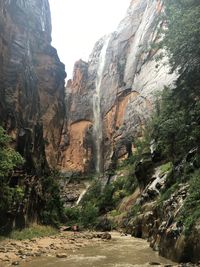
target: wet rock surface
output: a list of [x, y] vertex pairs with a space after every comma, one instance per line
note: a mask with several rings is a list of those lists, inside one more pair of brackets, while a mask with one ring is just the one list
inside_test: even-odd
[[0, 23], [1, 27], [0, 36], [0, 122], [15, 141], [14, 145], [17, 149], [26, 159], [30, 168], [44, 168], [45, 160], [51, 168], [57, 165], [58, 152], [60, 143], [61, 133], [64, 121], [65, 110], [64, 103], [64, 83], [65, 73], [64, 66], [60, 61], [56, 51], [51, 45], [51, 18], [48, 0], [36, 1], [38, 0], [26, 1], [6, 1], [0, 0]]
[[22, 155], [25, 160], [25, 166], [21, 169], [16, 171], [10, 178], [9, 186], [14, 187], [19, 186], [25, 194], [23, 199], [23, 203], [14, 203], [10, 210], [5, 212], [1, 217], [0, 225], [1, 231], [7, 231], [11, 229], [14, 223], [16, 227], [24, 227], [29, 220], [36, 221], [41, 205], [41, 198], [43, 198], [43, 186], [41, 182], [41, 174], [49, 172], [49, 167], [54, 168], [57, 166], [60, 147], [61, 134], [64, 122], [65, 111], [64, 94], [64, 80], [66, 76], [64, 65], [59, 60], [56, 49], [51, 46], [51, 18], [48, 0], [43, 0], [11, 1], [0, 0], [0, 124], [12, 138], [12, 146]]
[[[63, 133], [63, 144], [60, 161], [61, 168], [81, 171], [94, 169], [97, 156], [94, 137], [92, 133], [94, 125], [93, 103], [97, 82], [98, 70], [101, 63], [101, 53], [105, 43], [108, 43], [104, 63], [100, 88], [101, 112], [103, 131], [102, 151], [104, 151], [104, 169], [110, 167], [111, 163], [124, 158], [132, 152], [131, 141], [136, 136], [140, 135], [141, 126], [143, 125], [153, 110], [154, 96], [157, 91], [161, 91], [166, 86], [171, 85], [176, 78], [174, 74], [169, 74], [169, 67], [166, 58], [158, 65], [155, 58], [162, 52], [151, 48], [152, 43], [157, 43], [157, 33], [159, 25], [156, 24], [156, 20], [162, 11], [162, 5], [161, 1], [139, 0], [141, 1], [132, 1], [125, 17], [120, 23], [115, 32], [108, 36], [105, 36], [97, 42], [92, 52], [88, 63], [81, 60], [75, 63], [73, 79], [69, 81], [66, 89], [68, 114]], [[73, 134], [78, 131], [80, 134]]]
[[66, 179], [60, 181], [60, 196], [64, 203], [64, 204], [65, 207], [69, 207], [76, 206], [81, 200], [84, 195], [87, 191], [87, 190], [90, 185], [92, 183], [84, 179], [77, 179], [77, 176], [76, 178]]
[[94, 235], [98, 238], [100, 238], [104, 240], [110, 240], [112, 238], [110, 233], [106, 232], [105, 233], [101, 233]]
[[[151, 177], [149, 177], [149, 182], [141, 191], [139, 196], [135, 200], [134, 205], [139, 205], [140, 207], [134, 216], [130, 213], [127, 218], [124, 218], [124, 225], [126, 232], [131, 234], [136, 237], [147, 239], [154, 250], [159, 252], [160, 255], [178, 262], [194, 262], [197, 263], [200, 259], [200, 251], [199, 240], [200, 235], [199, 228], [199, 221], [192, 227], [187, 235], [185, 234], [183, 225], [178, 218], [180, 211], [189, 192], [189, 183], [179, 183], [176, 188], [163, 202], [159, 204], [159, 197], [162, 191], [166, 186], [169, 179], [168, 175], [171, 171], [162, 173], [160, 167], [156, 167]], [[193, 265], [188, 263], [188, 267]], [[187, 265], [181, 265], [186, 267]]]

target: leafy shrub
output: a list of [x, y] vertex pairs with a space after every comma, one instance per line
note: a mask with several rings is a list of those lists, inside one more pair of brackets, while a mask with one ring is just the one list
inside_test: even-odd
[[87, 205], [83, 206], [80, 212], [80, 216], [79, 221], [80, 225], [81, 225], [85, 228], [89, 228], [93, 227], [97, 224], [98, 220], [99, 211], [97, 206], [96, 208], [91, 202], [90, 204], [88, 201]]
[[114, 205], [115, 205], [114, 201], [112, 197], [114, 192], [114, 188], [112, 184], [108, 184], [104, 187], [102, 187], [101, 183], [99, 180], [95, 180], [91, 186], [88, 191], [84, 196], [82, 200], [82, 204], [84, 208], [86, 205], [87, 207], [88, 203], [93, 205], [93, 206], [98, 208], [99, 212], [99, 214], [102, 214], [109, 210], [113, 209]]
[[195, 222], [200, 218], [200, 170], [197, 170], [193, 175], [191, 180], [190, 183], [190, 187], [189, 194], [186, 199], [184, 203], [183, 207], [180, 214], [179, 220], [184, 223], [185, 229], [185, 233], [188, 234], [189, 234], [190, 231]]
[[169, 162], [160, 166], [161, 175], [166, 173], [172, 171], [173, 164], [171, 163], [173, 162]]
[[14, 169], [18, 166], [23, 165], [24, 161], [20, 154], [13, 149], [9, 146], [11, 139], [5, 132], [3, 128], [1, 126], [0, 128], [0, 212], [4, 212], [9, 210], [13, 204], [19, 201], [20, 201], [23, 196], [23, 189], [19, 187], [14, 188], [10, 188], [9, 184], [10, 182], [10, 177]]
[[0, 172], [1, 182], [6, 180], [6, 176], [7, 178], [11, 172], [19, 165], [24, 163], [24, 161], [20, 154], [13, 149], [9, 147], [9, 144], [11, 140], [11, 138], [7, 135], [2, 127], [0, 127]]
[[172, 1], [174, 0], [165, 0], [164, 3], [165, 7], [164, 20], [167, 25], [164, 30], [164, 34], [160, 45], [167, 51], [167, 55], [170, 61], [171, 71], [175, 71], [176, 70], [179, 76], [174, 84], [174, 89], [165, 88], [161, 98], [161, 102], [157, 107], [157, 111], [154, 116], [152, 125], [153, 133], [153, 137], [156, 141], [160, 151], [166, 158], [173, 162], [179, 160], [190, 150], [195, 147], [199, 146], [200, 130], [200, 102], [199, 98], [200, 72], [200, 56], [199, 58], [200, 48], [199, 44], [200, 42], [200, 21], [199, 19], [200, 5], [199, 1], [191, 0], [186, 1], [182, 0]]
[[64, 212], [65, 212], [66, 219], [66, 223], [70, 226], [71, 226], [78, 223], [80, 219], [80, 207], [67, 207], [69, 208], [65, 208]]
[[97, 199], [101, 194], [101, 183], [100, 181], [96, 179], [92, 184], [87, 192], [83, 197], [82, 202], [85, 203], [90, 202], [95, 205], [97, 201]]
[[139, 213], [141, 209], [141, 205], [139, 204], [135, 204], [132, 208], [130, 213], [131, 217], [135, 217], [138, 213], [138, 211]]
[[179, 73], [183, 73], [187, 79], [194, 75], [199, 68], [200, 64], [200, 56], [199, 58], [200, 50], [199, 42], [200, 40], [200, 21], [199, 17], [200, 11], [200, 5], [199, 1], [193, 0], [179, 0], [175, 1], [171, 0], [164, 0], [165, 8], [165, 20], [167, 24], [168, 28], [164, 31], [165, 35], [162, 42], [164, 47], [167, 49], [168, 55], [170, 59], [170, 64], [173, 70], [178, 69]]
[[48, 225], [59, 226], [60, 222], [62, 222], [64, 218], [64, 211], [63, 204], [60, 198], [60, 191], [58, 183], [59, 179], [59, 175], [57, 172], [53, 172], [49, 175], [47, 175], [41, 178], [42, 187], [43, 193], [42, 204], [43, 208], [40, 213], [40, 218], [42, 223]]
[[75, 207], [67, 208], [65, 209], [66, 223], [70, 226], [77, 224], [81, 227], [89, 229], [90, 228], [94, 228], [98, 221], [99, 212], [98, 208], [93, 205], [92, 203], [88, 202], [87, 201], [87, 205], [85, 202], [85, 205], [81, 207]]
[[98, 217], [114, 209], [116, 205], [116, 200], [114, 196], [114, 191], [115, 189], [113, 184], [107, 184], [106, 186], [102, 187], [101, 183], [99, 180], [95, 180], [91, 186], [88, 191], [84, 196], [82, 200], [82, 205], [79, 207], [74, 207], [65, 209], [65, 213], [67, 220], [68, 225], [77, 224], [85, 228], [90, 228], [95, 227], [98, 223]]
[[9, 238], [17, 240], [31, 239], [36, 237], [40, 237], [51, 236], [57, 234], [58, 234], [58, 230], [54, 228], [49, 226], [44, 226], [35, 224], [31, 226], [20, 231], [19, 230], [15, 230], [10, 233]]
[[158, 206], [162, 207], [164, 201], [168, 200], [171, 196], [179, 187], [179, 183], [177, 182], [174, 184], [165, 191], [163, 192], [162, 193], [158, 201]]
[[102, 214], [111, 210], [114, 208], [116, 203], [115, 202], [113, 197], [114, 191], [114, 186], [111, 184], [107, 184], [103, 189], [100, 196], [99, 197], [97, 203], [97, 205], [101, 214]]
[[126, 195], [127, 197], [127, 192], [124, 190], [123, 189], [115, 191], [113, 195], [113, 199], [115, 203], [119, 203], [119, 201], [125, 197]]
[[110, 214], [112, 217], [119, 216], [121, 213], [121, 211], [114, 209], [116, 210], [112, 210], [110, 213]]

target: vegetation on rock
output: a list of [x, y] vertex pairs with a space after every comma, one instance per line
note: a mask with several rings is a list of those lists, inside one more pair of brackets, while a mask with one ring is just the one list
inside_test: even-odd
[[190, 191], [181, 211], [180, 221], [183, 223], [187, 232], [191, 227], [200, 217], [199, 206], [200, 196], [198, 192], [200, 177], [199, 171], [200, 165], [199, 153], [200, 151], [200, 100], [199, 96], [200, 86], [200, 18], [200, 2], [192, 0], [181, 0], [175, 1], [169, 0], [165, 0], [165, 18], [167, 26], [164, 32], [165, 34], [161, 44], [167, 51], [168, 56], [170, 60], [171, 71], [177, 71], [179, 77], [175, 84], [173, 89], [166, 88], [163, 93], [152, 121], [152, 137], [157, 144], [157, 148], [164, 158], [172, 161], [176, 171], [174, 174], [173, 185], [166, 191], [162, 197], [163, 200], [170, 196], [170, 194], [177, 189], [178, 183], [183, 182], [190, 181]]
[[165, 0], [165, 13], [164, 17], [166, 21], [167, 27], [164, 31], [164, 37], [160, 45], [166, 49], [169, 60], [170, 58], [171, 71], [177, 71], [179, 77], [173, 89], [165, 89], [162, 95], [161, 102], [158, 104], [156, 113], [153, 120], [153, 137], [156, 141], [159, 149], [165, 156], [171, 160], [176, 161], [185, 155], [189, 150], [199, 146], [200, 126], [200, 101], [199, 97], [200, 83], [200, 15], [200, 4], [198, 1], [190, 0], [180, 0], [176, 1], [170, 0]]
[[[182, 224], [187, 232], [195, 223], [200, 218], [199, 205], [200, 197], [197, 189], [195, 192], [195, 187], [198, 188], [200, 179], [199, 171], [200, 167], [200, 93], [200, 38], [200, 2], [192, 0], [164, 0], [165, 9], [164, 18], [167, 26], [164, 30], [164, 35], [159, 45], [164, 48], [169, 59], [172, 72], [176, 71], [178, 78], [172, 88], [164, 88], [163, 92], [159, 97], [155, 107], [155, 111], [151, 119], [143, 132], [143, 138], [133, 140], [135, 150], [131, 156], [123, 162], [119, 169], [131, 168], [131, 175], [128, 177], [120, 177], [114, 169], [110, 174], [111, 177], [118, 176], [113, 183], [113, 181], [102, 189], [97, 183], [90, 190], [83, 200], [83, 206], [91, 202], [98, 211], [98, 216], [110, 212], [114, 214], [119, 214], [117, 207], [121, 200], [126, 196], [132, 194], [135, 189], [138, 185], [142, 191], [149, 182], [153, 171], [159, 166], [161, 176], [167, 174], [165, 187], [161, 190], [158, 196], [158, 206], [162, 207], [163, 203], [170, 198], [173, 193], [178, 191], [180, 183], [190, 183], [190, 188], [189, 193], [176, 219]], [[136, 203], [133, 207], [130, 216], [135, 217], [141, 208], [141, 204]]]
[[[101, 217], [108, 213], [114, 217], [120, 214], [120, 212], [116, 210], [122, 199], [127, 196], [131, 194], [137, 186], [137, 182], [135, 176], [131, 174], [132, 168], [131, 164], [127, 162], [122, 164], [124, 166], [120, 166], [119, 170], [116, 170], [116, 177], [118, 171], [122, 174], [114, 181], [105, 185], [102, 184], [101, 179], [95, 178], [94, 179], [92, 184], [83, 198], [79, 206], [65, 209], [65, 214], [69, 225], [77, 224], [81, 227], [86, 228], [101, 228], [102, 220], [109, 220]], [[107, 221], [106, 224], [113, 224]], [[115, 175], [113, 172], [112, 175]]]
[[64, 220], [64, 211], [63, 202], [61, 201], [60, 194], [59, 182], [60, 176], [58, 172], [54, 171], [50, 172], [52, 173], [47, 174], [40, 178], [41, 179], [42, 191], [42, 200], [41, 198], [42, 204], [42, 208], [40, 214], [40, 222], [46, 225], [52, 225], [56, 227], [58, 227], [60, 223]]
[[[63, 204], [60, 199], [60, 193], [58, 183], [58, 173], [54, 172], [44, 174], [41, 178], [34, 177], [36, 184], [30, 189], [28, 184], [24, 184], [24, 177], [28, 179], [29, 179], [24, 169], [24, 176], [20, 181], [17, 175], [13, 180], [14, 171], [18, 168], [22, 169], [24, 162], [22, 156], [11, 147], [11, 143], [12, 139], [6, 133], [2, 127], [0, 127], [0, 213], [3, 218], [2, 218], [0, 226], [0, 233], [4, 235], [8, 233], [12, 228], [13, 223], [16, 218], [20, 216], [20, 222], [21, 221], [17, 227], [22, 228], [30, 223], [23, 218], [22, 220], [21, 216], [32, 216], [31, 213], [37, 213], [38, 222], [48, 225], [58, 226], [64, 217]], [[27, 210], [22, 211], [21, 207], [25, 207], [27, 204], [32, 206]], [[36, 210], [31, 210], [34, 203], [38, 205]], [[32, 231], [31, 229], [27, 229], [26, 232]], [[33, 197], [29, 197], [32, 193]]]
[[[181, 75], [180, 80], [184, 80], [189, 86], [189, 82], [192, 82], [190, 89], [198, 89], [199, 85], [200, 57], [200, 5], [199, 1], [193, 0], [179, 0], [175, 1], [171, 0], [164, 0], [165, 10], [164, 20], [166, 21], [167, 27], [164, 32], [165, 33], [164, 38], [162, 42], [163, 46], [167, 49], [168, 55], [170, 59], [170, 64], [173, 71], [177, 70]], [[198, 86], [195, 88], [194, 84]]]
[[197, 169], [192, 176], [190, 183], [190, 187], [189, 194], [186, 199], [183, 207], [179, 216], [179, 220], [184, 223], [185, 229], [185, 233], [188, 234], [190, 233], [191, 229], [192, 226], [196, 223], [199, 218], [200, 220], [200, 169]]
[[[170, 59], [171, 71], [176, 71], [179, 77], [172, 88], [165, 88], [156, 104], [156, 109], [151, 121], [148, 126], [149, 139], [144, 136], [144, 142], [148, 148], [151, 145], [149, 140], [153, 140], [154, 149], [162, 164], [163, 160], [166, 164], [161, 166], [163, 171], [171, 170], [165, 189], [162, 193], [159, 201], [159, 205], [169, 198], [178, 188], [180, 183], [189, 182], [190, 186], [189, 194], [184, 203], [177, 220], [184, 225], [187, 233], [200, 217], [199, 206], [200, 196], [198, 191], [200, 178], [199, 170], [200, 168], [200, 142], [200, 135], [200, 62], [200, 2], [191, 0], [180, 0], [176, 1], [168, 0], [164, 0], [165, 12], [164, 16], [167, 26], [164, 31], [164, 37], [160, 44], [167, 52], [168, 58]], [[143, 158], [145, 154], [144, 146], [141, 153]]]
[[0, 213], [3, 214], [11, 209], [13, 205], [17, 205], [17, 203], [19, 203], [23, 197], [24, 193], [23, 189], [19, 186], [14, 187], [14, 188], [9, 186], [10, 182], [10, 178], [15, 168], [23, 164], [25, 162], [24, 161], [20, 154], [10, 147], [11, 138], [7, 135], [2, 127], [0, 127]]

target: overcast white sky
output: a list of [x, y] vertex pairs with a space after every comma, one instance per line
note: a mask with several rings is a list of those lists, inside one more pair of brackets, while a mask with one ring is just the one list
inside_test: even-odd
[[61, 61], [65, 64], [68, 78], [71, 78], [73, 69], [74, 62], [81, 58], [87, 61], [95, 43], [100, 37], [115, 30], [118, 24], [125, 14], [131, 0], [49, 0], [51, 8], [53, 33], [52, 34], [53, 40], [52, 44], [57, 50]]

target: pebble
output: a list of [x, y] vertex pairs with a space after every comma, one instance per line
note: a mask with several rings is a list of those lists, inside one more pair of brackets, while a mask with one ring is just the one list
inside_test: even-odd
[[59, 253], [55, 256], [58, 258], [66, 258], [67, 256], [67, 254], [63, 253]]
[[11, 265], [15, 265], [15, 266], [19, 265], [19, 261], [15, 261], [11, 263], [13, 264]]
[[101, 234], [101, 239], [106, 240], [110, 240], [111, 239], [111, 235], [109, 233], [105, 232], [106, 233]]
[[20, 258], [22, 259], [26, 259], [26, 255], [21, 255]]
[[36, 242], [38, 240], [36, 239], [30, 239], [31, 242]]
[[36, 257], [40, 257], [42, 254], [43, 253], [37, 252], [34, 254]]
[[0, 248], [0, 252], [5, 253], [7, 253], [7, 249], [5, 248]]

